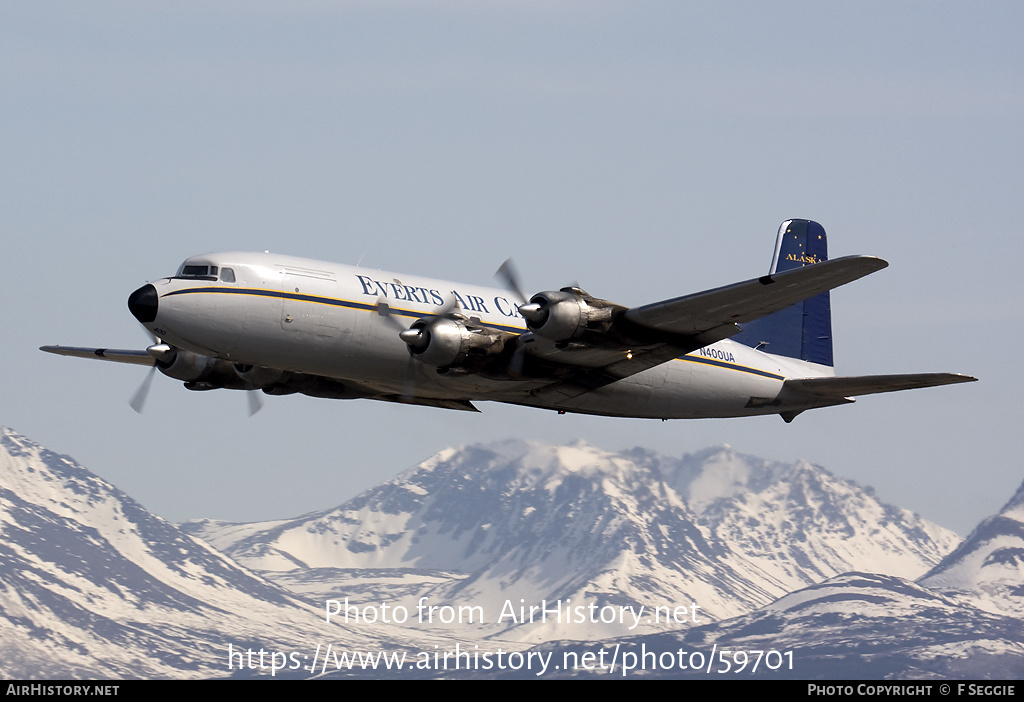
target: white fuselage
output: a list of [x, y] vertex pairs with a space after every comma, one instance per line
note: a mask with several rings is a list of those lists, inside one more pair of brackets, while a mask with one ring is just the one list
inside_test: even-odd
[[[193, 352], [247, 366], [263, 367], [350, 382], [368, 392], [402, 394], [414, 382], [417, 396], [458, 400], [489, 400], [593, 414], [656, 418], [729, 417], [780, 413], [778, 398], [785, 378], [833, 376], [832, 368], [768, 354], [727, 339], [557, 404], [539, 400], [530, 393], [552, 382], [542, 378], [495, 378], [473, 373], [438, 373], [436, 369], [413, 358], [398, 332], [420, 318], [428, 317], [457, 302], [459, 313], [488, 328], [519, 334], [528, 331], [513, 295], [504, 290], [456, 283], [273, 254], [225, 253], [192, 257], [182, 267], [207, 265], [231, 270], [231, 277], [175, 277], [154, 281], [159, 309], [147, 328], [163, 340]], [[556, 354], [584, 367], [590, 364], [589, 349], [557, 348], [553, 342], [537, 338], [534, 355]]]

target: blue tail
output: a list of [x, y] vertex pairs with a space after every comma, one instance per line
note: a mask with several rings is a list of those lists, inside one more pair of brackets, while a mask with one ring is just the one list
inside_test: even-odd
[[[766, 352], [829, 366], [833, 366], [831, 319], [829, 292], [825, 292], [762, 318], [743, 325], [743, 331], [731, 339]], [[782, 223], [778, 233], [770, 275], [780, 272], [827, 260], [827, 242], [825, 230], [820, 224], [810, 220], [794, 219]]]

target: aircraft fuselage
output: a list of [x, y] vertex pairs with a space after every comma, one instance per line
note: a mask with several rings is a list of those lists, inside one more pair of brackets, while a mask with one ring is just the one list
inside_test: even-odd
[[[830, 367], [769, 354], [726, 339], [575, 397], [556, 399], [538, 397], [536, 392], [551, 383], [550, 377], [440, 369], [415, 359], [398, 332], [416, 321], [452, 309], [471, 324], [511, 336], [529, 333], [514, 296], [509, 291], [272, 254], [224, 253], [190, 257], [176, 276], [154, 281], [151, 307], [141, 312], [138, 301], [131, 310], [159, 339], [191, 352], [263, 372], [263, 379], [274, 379], [276, 371], [338, 381], [338, 397], [372, 397], [421, 402], [491, 400], [581, 413], [654, 418], [730, 417], [781, 413], [780, 394], [785, 378], [832, 376]], [[560, 344], [538, 336], [531, 339], [530, 358], [541, 362], [548, 356], [583, 367], [607, 364], [607, 355], [584, 345]], [[805, 400], [793, 407], [822, 406]]]

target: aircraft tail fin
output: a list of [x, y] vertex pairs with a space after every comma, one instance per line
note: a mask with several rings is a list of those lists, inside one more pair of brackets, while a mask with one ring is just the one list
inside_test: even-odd
[[[743, 325], [743, 331], [731, 339], [773, 354], [799, 359], [831, 367], [833, 362], [830, 300], [829, 292], [824, 292], [764, 317]], [[771, 268], [769, 275], [827, 260], [827, 240], [824, 228], [816, 222], [803, 219], [792, 219], [783, 222], [778, 231]]]

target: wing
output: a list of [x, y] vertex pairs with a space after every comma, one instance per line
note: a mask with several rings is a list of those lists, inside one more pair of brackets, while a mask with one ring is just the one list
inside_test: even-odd
[[46, 352], [64, 356], [69, 356], [105, 360], [114, 362], [148, 366], [153, 366], [155, 362], [154, 357], [144, 350], [133, 350], [79, 347], [51, 346], [41, 346], [40, 350]]
[[887, 261], [871, 256], [847, 256], [699, 293], [629, 309], [623, 314], [626, 320], [644, 328], [677, 335], [709, 338], [701, 346], [735, 334], [741, 331], [735, 325], [754, 320], [785, 308], [797, 302], [856, 280], [888, 266]]
[[[613, 315], [609, 328], [596, 340], [591, 336], [594, 347], [590, 351], [586, 367], [576, 367], [562, 373], [557, 381], [532, 391], [533, 396], [553, 401], [571, 399], [741, 332], [740, 324], [766, 316], [800, 301], [856, 280], [886, 267], [887, 261], [871, 256], [848, 256], [746, 281], [699, 293], [623, 310]], [[545, 360], [571, 364], [573, 353], [549, 353]], [[594, 363], [595, 354], [602, 360]]]

